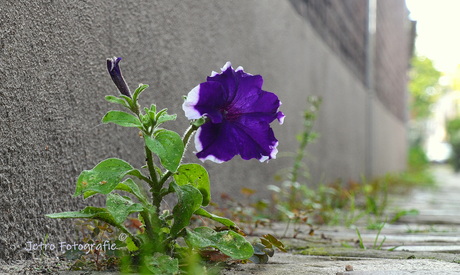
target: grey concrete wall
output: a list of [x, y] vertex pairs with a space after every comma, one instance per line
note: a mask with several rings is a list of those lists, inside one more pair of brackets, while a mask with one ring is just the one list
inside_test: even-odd
[[[50, 242], [73, 241], [72, 222], [48, 220], [42, 216], [47, 213], [77, 210], [87, 205], [101, 203], [97, 198], [86, 201], [71, 197], [75, 187], [75, 179], [83, 169], [89, 169], [104, 158], [120, 157], [136, 165], [142, 165], [143, 151], [136, 131], [99, 123], [100, 119], [112, 106], [104, 101], [104, 95], [118, 93], [106, 72], [105, 58], [113, 56], [123, 56], [122, 69], [132, 89], [139, 83], [150, 83], [150, 89], [141, 96], [144, 104], [154, 103], [178, 114], [179, 119], [170, 125], [175, 130], [185, 129], [187, 122], [180, 107], [184, 95], [214, 70], [218, 71], [227, 60], [253, 74], [260, 74], [265, 78], [264, 89], [277, 93], [283, 103], [282, 110], [287, 115], [284, 126], [274, 125], [275, 134], [280, 141], [279, 152], [287, 152], [296, 150], [295, 134], [299, 133], [302, 122], [300, 117], [308, 95], [321, 95], [324, 101], [317, 126], [321, 138], [310, 148], [312, 183], [318, 180], [328, 181], [340, 177], [344, 179], [359, 179], [365, 168], [365, 107], [367, 93], [360, 81], [321, 39], [291, 5], [289, 1], [267, 0], [207, 1], [203, 0], [171, 1], [138, 0], [134, 1], [20, 0], [3, 0], [0, 4], [0, 215], [0, 259], [11, 259], [29, 257], [22, 249], [27, 241], [40, 242], [48, 233]], [[236, 159], [224, 164], [205, 163], [210, 173], [214, 196], [224, 192], [238, 196], [241, 186], [259, 190], [259, 195], [267, 194], [265, 185], [275, 183], [273, 173], [293, 163], [288, 157], [265, 163]], [[401, 121], [393, 118], [376, 99], [375, 118], [379, 126], [374, 144], [378, 159], [376, 169], [380, 174], [404, 168], [405, 128]], [[186, 160], [195, 161], [191, 153]]]

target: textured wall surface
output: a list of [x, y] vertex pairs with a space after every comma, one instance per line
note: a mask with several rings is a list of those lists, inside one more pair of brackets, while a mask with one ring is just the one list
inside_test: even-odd
[[322, 1], [314, 0], [290, 0], [300, 14], [306, 18], [313, 28], [321, 37], [326, 44], [348, 65], [350, 70], [360, 79], [364, 82], [366, 75], [366, 40], [367, 30], [368, 0], [349, 0], [345, 1], [339, 0], [326, 0]]
[[410, 21], [407, 20], [407, 9], [403, 1], [395, 0], [389, 0], [385, 1], [377, 1], [377, 21], [376, 50], [375, 61], [376, 65], [375, 76], [376, 93], [378, 98], [393, 115], [402, 121], [407, 120], [406, 98], [407, 98], [406, 90], [408, 62], [412, 52], [410, 45], [412, 39], [410, 34], [413, 27]]
[[[272, 0], [261, 2], [256, 0], [218, 1], [192, 0], [183, 1], [124, 0], [115, 1], [39, 0], [3, 0], [0, 4], [0, 207], [0, 258], [9, 260], [31, 256], [22, 249], [27, 241], [38, 243], [49, 233], [49, 242], [72, 241], [72, 222], [46, 219], [43, 215], [47, 213], [76, 210], [88, 205], [102, 203], [96, 198], [86, 201], [71, 197], [75, 187], [75, 179], [82, 170], [91, 168], [105, 157], [120, 157], [137, 166], [142, 165], [143, 153], [137, 132], [110, 125], [101, 125], [100, 119], [112, 106], [103, 99], [104, 95], [118, 93], [106, 72], [105, 59], [114, 55], [123, 57], [122, 68], [131, 89], [139, 83], [149, 83], [151, 88], [142, 95], [141, 103], [155, 102], [160, 107], [167, 107], [180, 118], [169, 126], [176, 131], [187, 127], [181, 108], [182, 96], [207, 77], [212, 70], [218, 71], [227, 60], [253, 74], [260, 74], [265, 78], [264, 89], [277, 93], [283, 103], [282, 110], [287, 115], [284, 126], [274, 125], [275, 134], [280, 141], [279, 152], [295, 151], [296, 145], [295, 135], [300, 131], [302, 110], [306, 107], [306, 96], [315, 94], [324, 97], [316, 130], [322, 137], [310, 148], [312, 180], [359, 179], [364, 170], [366, 134], [365, 124], [367, 92], [359, 77], [296, 10], [289, 1]], [[238, 195], [241, 186], [260, 190], [260, 195], [267, 194], [266, 185], [274, 183], [273, 174], [281, 168], [289, 167], [293, 159], [281, 158], [265, 163], [235, 159], [223, 164], [204, 163], [209, 168], [214, 196], [224, 192]], [[397, 119], [376, 97], [375, 120], [378, 138], [373, 142], [378, 159], [376, 170], [379, 174], [403, 169], [405, 161], [405, 130], [403, 120]], [[194, 161], [192, 153], [187, 158]]]

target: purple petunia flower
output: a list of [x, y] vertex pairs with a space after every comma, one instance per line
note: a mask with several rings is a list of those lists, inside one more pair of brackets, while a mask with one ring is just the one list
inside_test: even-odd
[[203, 161], [208, 160], [220, 163], [232, 159], [236, 154], [247, 160], [255, 158], [262, 162], [267, 160], [276, 158], [278, 142], [270, 126], [271, 122], [277, 118], [282, 125], [285, 115], [278, 109], [281, 104], [277, 96], [273, 93], [262, 90], [263, 78], [259, 75], [252, 75], [244, 72], [241, 66], [235, 70], [231, 67], [231, 63], [227, 61], [220, 74], [213, 72], [206, 82], [200, 84], [190, 91], [183, 105], [183, 109], [188, 119], [197, 119], [204, 115], [210, 120], [201, 126], [197, 131], [195, 138], [196, 156]]
[[126, 96], [131, 97], [131, 94], [128, 86], [123, 77], [120, 69], [118, 64], [121, 60], [123, 58], [119, 57], [115, 57], [111, 58], [107, 58], [107, 67], [113, 81], [119, 90], [121, 94], [125, 95]]

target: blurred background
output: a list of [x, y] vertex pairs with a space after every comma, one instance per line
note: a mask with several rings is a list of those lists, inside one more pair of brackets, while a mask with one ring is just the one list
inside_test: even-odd
[[457, 172], [459, 168], [459, 148], [460, 144], [459, 135], [460, 126], [459, 113], [460, 102], [459, 85], [460, 69], [459, 65], [460, 55], [458, 49], [460, 45], [460, 40], [454, 36], [455, 26], [459, 23], [456, 14], [460, 9], [460, 2], [445, 0], [439, 1], [421, 1], [407, 0], [406, 4], [410, 11], [410, 19], [416, 21], [417, 31], [414, 55], [411, 64], [409, 90], [411, 98], [410, 105], [410, 138], [412, 153], [420, 147], [426, 154], [427, 160], [438, 163], [451, 163]]

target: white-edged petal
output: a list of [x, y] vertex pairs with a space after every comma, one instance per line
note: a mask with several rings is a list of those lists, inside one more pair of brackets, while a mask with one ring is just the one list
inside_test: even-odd
[[275, 146], [271, 147], [272, 150], [270, 154], [271, 159], [276, 159], [276, 156], [278, 152], [278, 151], [277, 147], [279, 143], [278, 141], [273, 145]]
[[183, 111], [184, 109], [185, 116], [189, 119], [197, 119], [201, 117], [202, 115], [195, 108], [195, 107], [199, 100], [199, 97], [200, 85], [198, 85], [190, 91], [187, 96], [187, 97], [182, 106]]
[[282, 125], [284, 123], [285, 115], [283, 114], [282, 116], [278, 118], [279, 124]]
[[263, 156], [258, 160], [261, 162], [263, 162], [269, 159], [269, 156]]
[[199, 152], [203, 150], [203, 147], [201, 141], [199, 139], [201, 132], [202, 128], [200, 128], [202, 127], [198, 128], [195, 134], [194, 140], [195, 144], [196, 151]]
[[276, 156], [278, 152], [277, 145], [278, 147], [278, 143], [277, 141], [274, 145], [269, 147], [271, 150], [270, 155], [268, 156], [263, 156], [258, 160], [261, 162], [263, 162], [270, 159], [276, 159]]
[[229, 62], [225, 62], [227, 63], [221, 68], [222, 73], [223, 72], [229, 68], [232, 67], [231, 62], [227, 61]]
[[205, 158], [200, 158], [201, 161], [204, 162], [207, 160], [209, 160], [216, 163], [223, 163], [224, 161], [219, 159], [212, 155], [209, 155]]

